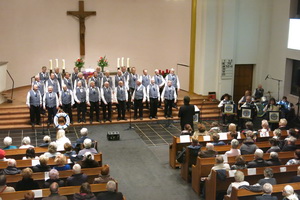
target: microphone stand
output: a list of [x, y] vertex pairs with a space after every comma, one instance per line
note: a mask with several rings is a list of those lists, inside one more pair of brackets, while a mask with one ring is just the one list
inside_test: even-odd
[[282, 80], [270, 77], [267, 77], [267, 79], [270, 79], [278, 82], [278, 102], [280, 100], [279, 96], [280, 92], [280, 83]]

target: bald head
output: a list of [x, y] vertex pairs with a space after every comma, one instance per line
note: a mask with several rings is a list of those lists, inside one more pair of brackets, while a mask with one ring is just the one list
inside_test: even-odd
[[55, 182], [53, 182], [50, 186], [50, 192], [53, 194], [58, 193], [58, 191], [59, 185]]

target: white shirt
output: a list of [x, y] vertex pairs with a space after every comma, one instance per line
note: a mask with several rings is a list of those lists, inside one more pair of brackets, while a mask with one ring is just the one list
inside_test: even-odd
[[232, 156], [236, 156], [241, 155], [241, 153], [239, 149], [230, 149], [230, 150], [225, 152], [225, 155], [228, 157]]
[[60, 139], [56, 140], [57, 147], [57, 151], [63, 151], [64, 149], [64, 144], [67, 143], [71, 144], [71, 140], [70, 142], [69, 138], [65, 137], [61, 137], [63, 138], [58, 138]]
[[[66, 90], [70, 93], [71, 97], [71, 105], [73, 106], [75, 102], [74, 103], [74, 98], [72, 90], [68, 89]], [[59, 104], [62, 105], [62, 92], [64, 91], [63, 89], [60, 93], [59, 98]]]
[[234, 182], [230, 184], [227, 190], [227, 195], [231, 195], [232, 189], [232, 187], [234, 187], [238, 189], [239, 187], [243, 185], [248, 186], [249, 186], [249, 183], [247, 181], [244, 181], [240, 182]]
[[[30, 107], [30, 90], [27, 94], [26, 103], [27, 106]], [[32, 92], [34, 92], [38, 95], [41, 95], [39, 90], [35, 91]], [[40, 96], [40, 105], [42, 105], [42, 96]]]

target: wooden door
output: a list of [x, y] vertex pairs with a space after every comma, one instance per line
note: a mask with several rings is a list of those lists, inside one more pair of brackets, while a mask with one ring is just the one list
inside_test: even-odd
[[243, 65], [235, 65], [234, 84], [234, 88], [233, 99], [236, 104], [237, 104], [241, 97], [245, 95], [244, 94], [246, 90], [250, 90], [252, 93], [252, 88], [253, 70], [253, 65], [251, 64], [245, 64]]

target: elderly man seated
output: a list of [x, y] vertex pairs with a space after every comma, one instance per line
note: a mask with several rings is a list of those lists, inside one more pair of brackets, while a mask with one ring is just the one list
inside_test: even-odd
[[299, 199], [298, 196], [294, 191], [293, 187], [289, 185], [286, 185], [283, 190], [282, 192], [282, 196], [284, 196], [283, 200], [297, 200]]
[[212, 170], [230, 170], [230, 168], [229, 164], [225, 164], [224, 161], [223, 157], [221, 155], [217, 155], [219, 156], [216, 156], [215, 160], [215, 164], [211, 169], [211, 171], [209, 175], [208, 174], [208, 179], [210, 179], [211, 174]]
[[120, 192], [116, 192], [116, 182], [114, 181], [108, 181], [106, 187], [107, 191], [106, 192], [102, 192], [97, 195], [97, 199], [100, 200], [114, 199], [115, 200], [122, 200], [123, 198], [123, 194]]
[[256, 200], [277, 200], [277, 197], [275, 196], [271, 196], [271, 195], [273, 191], [273, 186], [269, 183], [265, 183], [263, 186], [263, 195], [261, 196], [256, 196]]
[[6, 185], [6, 175], [0, 175], [0, 193], [11, 192], [15, 192], [15, 189], [12, 187]]
[[12, 143], [12, 138], [8, 136], [4, 138], [3, 142], [5, 146], [3, 149], [4, 150], [13, 149], [17, 149], [17, 146], [13, 146]]
[[94, 140], [90, 138], [86, 135], [88, 135], [88, 129], [86, 128], [82, 128], [80, 131], [81, 137], [77, 139], [75, 143], [71, 146], [73, 146], [73, 148], [79, 147], [79, 145], [83, 144], [84, 140], [87, 139], [91, 139], [93, 142]]
[[44, 185], [42, 186], [45, 188], [49, 188], [52, 183], [55, 182], [60, 186], [58, 187], [63, 187], [65, 185], [63, 180], [59, 179], [59, 173], [56, 169], [52, 169], [51, 171], [50, 169], [49, 175], [49, 179], [45, 181]]
[[49, 196], [42, 199], [43, 200], [67, 200], [67, 197], [65, 196], [61, 196], [59, 193], [59, 185], [55, 182], [51, 184], [50, 187], [50, 194]]
[[228, 188], [227, 191], [227, 195], [229, 195], [230, 196], [232, 191], [232, 187], [234, 187], [238, 189], [241, 186], [249, 186], [249, 183], [246, 181], [244, 181], [244, 173], [241, 171], [236, 171], [235, 176], [234, 175], [235, 182], [231, 183]]
[[271, 152], [268, 160], [265, 161], [267, 162], [269, 166], [275, 166], [282, 165], [281, 161], [278, 156], [278, 153], [276, 152]]
[[263, 154], [264, 154], [262, 150], [260, 149], [256, 149], [255, 153], [254, 154], [254, 160], [249, 162], [247, 165], [248, 169], [249, 168], [264, 167], [269, 165], [268, 164], [263, 158]]
[[214, 150], [214, 145], [211, 143], [206, 143], [206, 150], [202, 151], [199, 152], [199, 157], [204, 158], [214, 157], [216, 156], [218, 152]]
[[7, 162], [7, 167], [5, 170], [4, 168], [2, 174], [9, 175], [19, 174], [22, 171], [16, 167], [16, 163], [17, 164], [15, 159], [9, 159]]
[[291, 178], [292, 179], [288, 182], [292, 183], [296, 182], [300, 182], [300, 166], [298, 166], [297, 171], [297, 175]]
[[295, 142], [296, 144], [297, 139], [295, 137], [291, 136], [289, 138], [288, 136], [285, 140], [286, 142], [287, 143], [283, 146], [282, 151], [295, 151], [297, 148]]
[[241, 153], [239, 149], [237, 149], [239, 145], [239, 141], [237, 139], [233, 139], [231, 142], [231, 147], [230, 151], [226, 151], [225, 154], [227, 157], [233, 156], [237, 156], [242, 154]]
[[66, 186], [80, 186], [82, 183], [87, 182], [88, 178], [87, 175], [82, 173], [81, 170], [81, 166], [79, 164], [75, 164], [73, 167], [73, 175], [71, 175], [71, 176], [67, 178], [66, 182]]
[[84, 149], [80, 150], [78, 154], [78, 156], [82, 156], [87, 152], [89, 152], [93, 154], [97, 154], [98, 153], [96, 149], [94, 148], [92, 148], [92, 140], [90, 139], [85, 139], [83, 143], [84, 147]]

